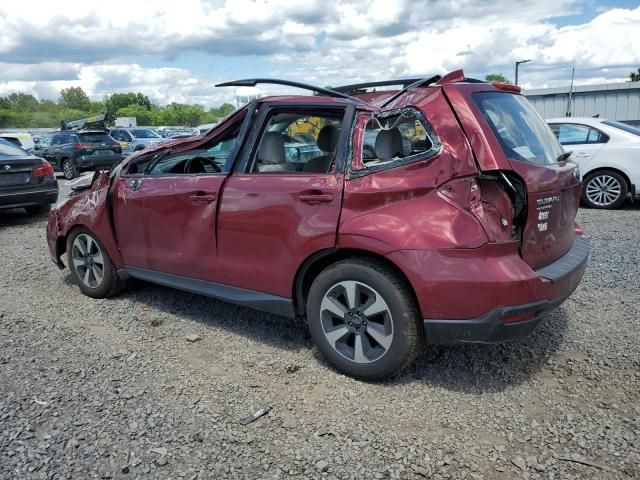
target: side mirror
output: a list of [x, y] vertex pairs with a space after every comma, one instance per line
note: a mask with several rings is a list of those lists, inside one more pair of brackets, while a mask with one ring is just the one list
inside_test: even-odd
[[39, 144], [41, 140], [39, 137], [34, 137], [33, 140], [34, 144]]
[[299, 162], [301, 154], [300, 151], [301, 150], [297, 147], [286, 147], [285, 150], [285, 157], [287, 162], [290, 163], [295, 163]]

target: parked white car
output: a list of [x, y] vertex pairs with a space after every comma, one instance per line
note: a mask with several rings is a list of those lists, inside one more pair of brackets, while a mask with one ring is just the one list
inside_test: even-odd
[[0, 138], [1, 138], [10, 142], [28, 151], [32, 150], [35, 144], [31, 134], [27, 132], [0, 132]]
[[579, 163], [583, 181], [582, 200], [588, 207], [610, 209], [619, 208], [630, 194], [633, 198], [639, 196], [640, 180], [640, 130], [619, 122], [596, 118], [569, 117], [549, 119], [547, 121], [565, 149], [572, 152], [571, 159]]

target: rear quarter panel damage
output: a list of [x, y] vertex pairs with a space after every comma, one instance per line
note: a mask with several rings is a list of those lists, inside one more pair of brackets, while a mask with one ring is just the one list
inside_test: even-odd
[[[344, 197], [339, 229], [339, 246], [343, 248], [360, 248], [382, 254], [405, 249], [415, 250], [459, 248], [476, 248], [486, 243], [487, 239], [481, 226], [470, 213], [455, 206], [438, 193], [437, 188], [453, 178], [470, 175], [477, 175], [478, 171], [468, 142], [440, 89], [436, 87], [424, 93], [412, 95], [407, 103], [417, 107], [427, 120], [441, 144], [440, 152], [429, 158], [414, 161], [385, 170], [359, 175], [351, 175], [345, 184]], [[358, 120], [354, 134], [352, 165], [359, 165], [362, 152], [362, 139], [365, 122]]]

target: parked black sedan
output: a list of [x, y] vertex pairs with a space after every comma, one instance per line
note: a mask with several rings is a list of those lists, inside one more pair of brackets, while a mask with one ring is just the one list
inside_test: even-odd
[[5, 140], [0, 139], [0, 209], [25, 208], [29, 214], [46, 213], [50, 208], [51, 204], [57, 202], [58, 192], [58, 186], [53, 167], [45, 160], [31, 154], [19, 147]]

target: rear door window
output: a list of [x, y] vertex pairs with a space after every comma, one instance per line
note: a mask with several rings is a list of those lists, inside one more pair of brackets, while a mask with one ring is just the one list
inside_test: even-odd
[[479, 92], [474, 95], [474, 99], [484, 117], [496, 136], [505, 155], [509, 159], [520, 160], [541, 165], [549, 165], [557, 162], [559, 157], [564, 153], [560, 144], [548, 125], [539, 115], [528, 101], [520, 95], [503, 92]]
[[104, 133], [94, 132], [90, 133], [89, 132], [85, 133], [79, 133], [80, 143], [102, 143], [109, 144], [114, 143], [112, 138], [108, 134]]
[[551, 129], [562, 145], [570, 145], [589, 144], [606, 143], [608, 140], [608, 136], [602, 132], [594, 128], [585, 125], [571, 124], [552, 124]]

